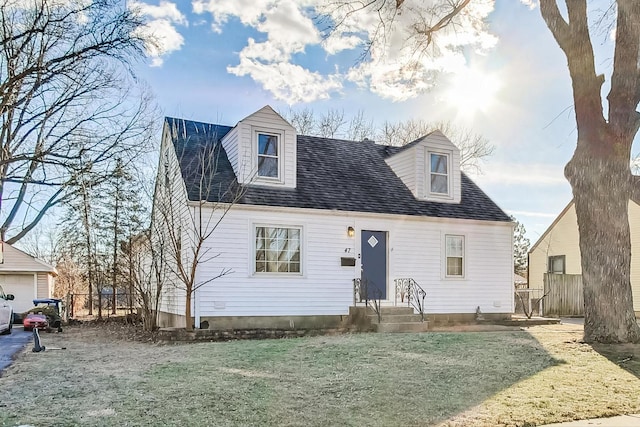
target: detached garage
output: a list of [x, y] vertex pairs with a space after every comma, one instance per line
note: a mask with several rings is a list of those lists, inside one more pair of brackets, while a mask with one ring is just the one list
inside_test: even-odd
[[3, 258], [0, 264], [0, 283], [6, 294], [13, 294], [16, 298], [11, 302], [15, 313], [23, 313], [33, 306], [33, 299], [38, 298], [48, 298], [52, 297], [54, 286], [54, 279], [57, 274], [55, 268], [48, 264], [6, 243], [2, 243], [3, 247]]

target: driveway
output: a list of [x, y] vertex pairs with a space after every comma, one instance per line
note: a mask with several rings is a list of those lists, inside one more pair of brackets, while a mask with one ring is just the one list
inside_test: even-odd
[[21, 326], [15, 325], [14, 326], [12, 334], [8, 335], [0, 335], [0, 375], [2, 375], [2, 371], [8, 367], [13, 361], [13, 357], [16, 353], [24, 348], [32, 339], [32, 332], [25, 332]]
[[561, 319], [561, 323], [566, 324], [580, 325], [584, 325], [584, 318], [582, 317], [576, 317], [570, 318], [562, 317]]

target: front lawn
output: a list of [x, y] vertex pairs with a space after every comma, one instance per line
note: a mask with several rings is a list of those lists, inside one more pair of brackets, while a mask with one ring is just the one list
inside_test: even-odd
[[45, 346], [67, 346], [66, 350], [37, 353], [25, 352], [0, 380], [0, 425], [53, 425], [140, 426], [144, 425], [305, 426], [522, 425], [640, 411], [640, 380], [579, 341], [581, 332], [566, 326], [533, 327], [531, 334], [522, 331], [470, 333], [358, 334], [294, 339], [172, 345], [156, 345], [115, 339], [98, 329], [85, 327], [67, 328], [63, 334], [42, 334]]

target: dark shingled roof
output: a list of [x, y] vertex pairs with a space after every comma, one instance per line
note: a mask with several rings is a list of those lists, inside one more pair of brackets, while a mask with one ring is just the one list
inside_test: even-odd
[[[297, 135], [297, 189], [270, 188], [262, 186], [250, 186], [243, 190], [238, 203], [256, 205], [407, 215], [497, 221], [510, 221], [509, 217], [462, 172], [462, 198], [459, 204], [433, 202], [416, 199], [413, 194], [387, 164], [384, 159], [398, 152], [403, 148], [378, 145], [370, 141], [359, 142]], [[185, 182], [189, 200], [202, 200], [228, 202], [241, 191], [234, 172], [220, 141], [232, 128], [223, 126], [170, 118], [166, 118]]]

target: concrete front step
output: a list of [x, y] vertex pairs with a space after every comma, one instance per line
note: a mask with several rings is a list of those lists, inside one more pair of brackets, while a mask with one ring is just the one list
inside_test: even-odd
[[428, 332], [428, 322], [426, 321], [424, 322], [413, 322], [391, 323], [372, 323], [373, 331], [383, 333], [400, 333], [423, 332]]
[[[414, 311], [412, 307], [401, 306], [399, 307], [386, 307], [382, 306], [380, 310], [382, 315], [403, 315], [414, 314]], [[376, 315], [375, 311], [371, 307], [367, 307], [367, 315]]]

